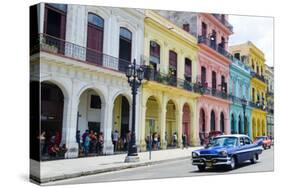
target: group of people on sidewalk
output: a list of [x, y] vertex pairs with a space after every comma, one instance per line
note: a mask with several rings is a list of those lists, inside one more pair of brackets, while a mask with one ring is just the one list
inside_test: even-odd
[[38, 137], [38, 138], [40, 142], [40, 147], [41, 159], [51, 159], [60, 157], [64, 157], [65, 152], [66, 154], [67, 149], [65, 144], [61, 145], [60, 146], [61, 140], [61, 133], [58, 131], [54, 132], [50, 132], [42, 131], [42, 132]]
[[80, 130], [77, 130], [76, 135], [76, 142], [78, 143], [79, 149], [79, 156], [84, 155], [82, 156], [87, 156], [90, 154], [92, 154], [101, 155], [103, 150], [104, 142], [104, 137], [102, 132], [98, 133], [91, 130], [86, 129], [82, 136], [81, 135]]
[[[145, 142], [146, 140], [146, 146], [148, 151], [150, 148], [154, 150], [159, 150], [161, 147], [161, 141], [160, 134], [159, 134], [156, 132], [154, 132], [151, 136], [147, 136]], [[178, 137], [176, 132], [174, 132], [171, 139], [172, 141], [170, 145], [171, 147], [176, 148], [178, 145]], [[183, 148], [187, 147], [187, 137], [185, 133], [183, 133], [182, 136], [182, 146]], [[167, 132], [165, 132], [165, 140], [167, 143], [168, 137]]]
[[123, 135], [119, 135], [119, 133], [116, 129], [112, 134], [111, 136], [113, 145], [114, 147], [114, 152], [119, 151], [127, 151], [129, 146], [129, 144], [131, 140], [131, 132], [129, 129], [124, 136], [124, 133]]

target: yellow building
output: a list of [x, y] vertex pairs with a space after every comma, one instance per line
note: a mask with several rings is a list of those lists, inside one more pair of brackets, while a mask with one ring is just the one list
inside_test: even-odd
[[253, 106], [252, 113], [252, 129], [253, 137], [259, 136], [267, 134], [266, 117], [266, 96], [267, 86], [266, 81], [264, 76], [265, 74], [265, 60], [264, 53], [253, 44], [251, 41], [245, 42], [247, 43], [231, 46], [230, 49], [235, 57], [239, 59], [246, 64], [251, 67], [251, 77], [252, 75], [251, 84], [251, 97], [252, 101], [249, 101], [249, 105]]
[[141, 123], [140, 129], [141, 137], [141, 150], [145, 150], [146, 146], [146, 140], [152, 132], [160, 137], [160, 148], [166, 148], [170, 146], [175, 146], [172, 135], [176, 134], [177, 140], [176, 146], [181, 146], [182, 142], [182, 134], [186, 135], [185, 143], [192, 145], [198, 144], [198, 121], [196, 105], [199, 94], [195, 93], [193, 84], [196, 80], [197, 64], [198, 60], [197, 53], [198, 49], [197, 44], [197, 39], [182, 29], [153, 11], [145, 10], [145, 21], [144, 58], [147, 69], [145, 77], [147, 81], [143, 82], [141, 90], [141, 102], [140, 109], [141, 115], [140, 119]]

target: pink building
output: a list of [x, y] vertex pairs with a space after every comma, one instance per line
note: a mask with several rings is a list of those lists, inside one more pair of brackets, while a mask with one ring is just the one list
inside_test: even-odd
[[231, 64], [230, 55], [225, 49], [227, 49], [227, 42], [230, 34], [232, 34], [232, 26], [227, 21], [227, 17], [224, 15], [202, 13], [197, 15], [197, 31], [199, 47], [199, 56], [198, 75], [197, 82], [203, 84], [205, 87], [205, 93], [199, 98], [198, 103], [199, 125], [199, 132], [203, 133], [207, 133], [211, 131], [223, 131], [226, 135], [230, 133], [229, 113], [230, 103], [228, 96], [229, 74], [229, 65]]

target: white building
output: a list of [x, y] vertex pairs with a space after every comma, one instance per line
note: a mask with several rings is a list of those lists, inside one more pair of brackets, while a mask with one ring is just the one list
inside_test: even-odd
[[[37, 10], [31, 14], [31, 19], [36, 20], [36, 11], [37, 13], [37, 25], [40, 36], [40, 53], [34, 53], [31, 57], [31, 88], [39, 80], [41, 84], [41, 131], [56, 132], [61, 132], [61, 145], [65, 143], [68, 150], [65, 157], [68, 158], [78, 157], [78, 145], [76, 141], [76, 131], [81, 130], [81, 136], [87, 128], [96, 132], [103, 132], [104, 136], [104, 154], [113, 154], [113, 148], [111, 136], [113, 130], [119, 130], [120, 134], [124, 134], [129, 128], [131, 117], [131, 90], [124, 72], [127, 65], [135, 59], [139, 65], [143, 51], [144, 15], [142, 11], [137, 9], [132, 9], [88, 6], [82, 5], [69, 5], [41, 3], [37, 5]], [[138, 146], [140, 141], [138, 132], [139, 126], [138, 122], [139, 114], [137, 108], [136, 117], [136, 139]], [[137, 106], [140, 102], [139, 95], [137, 95]]]

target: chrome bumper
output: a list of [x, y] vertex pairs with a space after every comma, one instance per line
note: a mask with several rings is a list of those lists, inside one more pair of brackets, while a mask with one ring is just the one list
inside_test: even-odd
[[219, 158], [214, 158], [210, 159], [200, 158], [192, 158], [192, 165], [205, 165], [211, 167], [209, 166], [224, 165], [230, 165], [231, 163], [231, 158], [227, 157], [223, 157]]

